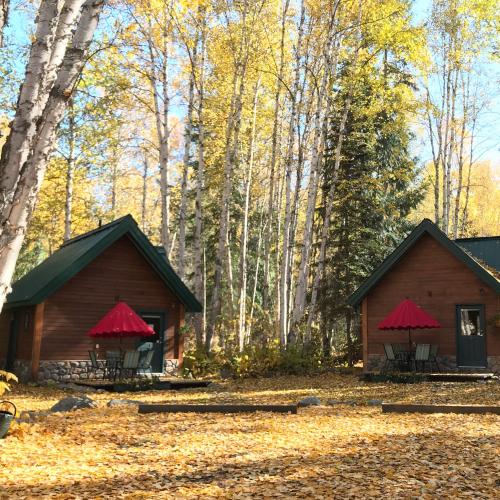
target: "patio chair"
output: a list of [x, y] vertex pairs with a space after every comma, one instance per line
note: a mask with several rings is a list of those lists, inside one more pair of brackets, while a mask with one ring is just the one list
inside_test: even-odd
[[122, 364], [119, 368], [119, 377], [122, 378], [123, 374], [127, 374], [131, 377], [136, 375], [139, 363], [140, 352], [136, 351], [129, 351], [128, 349], [125, 353]]
[[105, 377], [111, 379], [115, 379], [120, 370], [121, 360], [121, 351], [106, 351]]
[[99, 372], [101, 372], [104, 378], [105, 368], [105, 364], [103, 360], [98, 360], [97, 354], [95, 350], [89, 350], [90, 365], [87, 365], [87, 378], [90, 379], [93, 372], [97, 380]]
[[428, 362], [429, 364], [430, 358], [430, 344], [417, 344], [414, 359], [414, 370], [417, 371], [417, 367], [420, 365], [422, 371], [425, 371], [425, 367]]
[[152, 350], [144, 351], [140, 352], [140, 356], [138, 366], [137, 373], [142, 372], [140, 373], [146, 375], [148, 371], [151, 376], [152, 372], [152, 362], [155, 350], [151, 349]]
[[383, 344], [386, 357], [385, 363], [383, 368], [382, 369], [383, 373], [384, 372], [388, 371], [389, 367], [394, 369], [399, 368], [400, 364], [400, 362], [394, 351], [393, 346], [390, 344]]
[[430, 352], [429, 359], [430, 369], [432, 369], [432, 365], [434, 365], [439, 373], [441, 370], [437, 360], [437, 355], [439, 347], [440, 346], [436, 344], [432, 344], [430, 348]]

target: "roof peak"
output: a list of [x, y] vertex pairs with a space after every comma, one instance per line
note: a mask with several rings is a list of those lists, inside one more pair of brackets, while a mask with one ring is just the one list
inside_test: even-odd
[[124, 216], [107, 223], [96, 228], [74, 237], [68, 240], [62, 244], [60, 248], [63, 248], [83, 239], [96, 234], [111, 227], [118, 225], [126, 220], [129, 220], [135, 223], [135, 220], [130, 213]]
[[434, 223], [428, 218], [422, 220], [396, 248], [393, 252], [389, 254], [379, 266], [374, 269], [369, 277], [361, 284], [357, 290], [348, 297], [347, 303], [354, 306], [359, 304], [372, 287], [376, 286], [386, 273], [403, 258], [407, 251], [414, 246], [426, 232], [428, 234], [440, 243], [477, 275], [481, 280], [487, 284], [498, 293], [500, 290], [500, 280], [486, 267], [476, 259], [477, 255], [474, 257], [462, 247], [459, 243], [466, 243], [452, 240]]

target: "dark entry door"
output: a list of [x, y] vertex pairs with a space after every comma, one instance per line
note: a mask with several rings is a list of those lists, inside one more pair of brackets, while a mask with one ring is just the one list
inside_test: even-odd
[[152, 362], [152, 371], [155, 373], [162, 373], [163, 371], [164, 336], [164, 315], [160, 313], [145, 313], [140, 315], [146, 323], [153, 328], [155, 332], [154, 336], [145, 337], [141, 339], [140, 344], [147, 342], [152, 342], [154, 351], [155, 351]]
[[457, 307], [457, 362], [458, 366], [467, 367], [487, 367], [486, 351], [485, 324], [484, 309], [484, 305], [461, 305]]

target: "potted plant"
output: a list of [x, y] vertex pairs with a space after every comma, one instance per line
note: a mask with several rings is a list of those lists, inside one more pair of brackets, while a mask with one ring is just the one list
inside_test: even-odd
[[[4, 437], [7, 433], [9, 429], [10, 425], [16, 414], [16, 409], [15, 405], [11, 402], [7, 401], [0, 401], [0, 439]], [[14, 374], [4, 371], [0, 370], [0, 397], [8, 390], [10, 390], [9, 382], [13, 381], [17, 382], [17, 378]], [[3, 409], [7, 406], [10, 409], [8, 410]], [[11, 410], [13, 407], [13, 413]]]

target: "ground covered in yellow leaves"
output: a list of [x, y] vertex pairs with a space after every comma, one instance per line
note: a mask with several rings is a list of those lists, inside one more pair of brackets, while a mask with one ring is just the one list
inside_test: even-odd
[[[447, 415], [382, 414], [379, 406], [371, 406], [372, 401], [500, 404], [500, 383], [424, 383], [411, 385], [363, 383], [353, 376], [328, 375], [317, 377], [289, 377], [219, 383], [209, 388], [175, 392], [157, 391], [118, 395], [106, 393], [90, 394], [99, 404], [99, 408], [52, 414], [30, 423], [16, 424], [6, 439], [0, 441], [0, 498], [319, 498], [500, 498], [500, 417], [493, 415]], [[196, 403], [237, 402], [293, 403], [310, 394], [321, 398], [322, 406], [300, 409], [297, 415], [263, 413], [230, 415], [206, 414], [157, 414], [139, 415], [135, 406], [108, 408], [105, 403], [113, 398], [126, 398], [144, 401]], [[67, 391], [19, 385], [9, 396], [21, 410], [45, 410], [67, 395]]]

